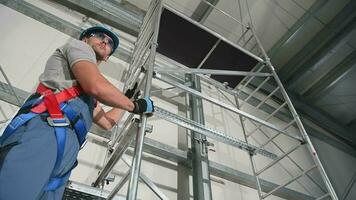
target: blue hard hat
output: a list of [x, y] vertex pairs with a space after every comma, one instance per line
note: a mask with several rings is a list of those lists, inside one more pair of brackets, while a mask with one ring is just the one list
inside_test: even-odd
[[87, 29], [82, 32], [79, 37], [79, 40], [83, 39], [86, 36], [90, 35], [90, 34], [99, 32], [104, 33], [112, 39], [114, 43], [114, 47], [111, 52], [110, 55], [112, 55], [115, 51], [119, 45], [119, 39], [117, 35], [112, 31], [105, 27], [100, 25], [96, 26], [94, 26]]

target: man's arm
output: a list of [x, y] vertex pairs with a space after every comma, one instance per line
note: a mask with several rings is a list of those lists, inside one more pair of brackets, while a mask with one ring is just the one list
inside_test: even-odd
[[107, 112], [104, 111], [101, 106], [99, 106], [99, 105], [95, 107], [93, 116], [93, 122], [100, 126], [102, 128], [106, 130], [111, 130], [114, 125], [119, 121], [120, 121], [123, 116], [125, 112], [125, 110], [114, 108]]
[[129, 111], [133, 111], [135, 106], [133, 102], [129, 99], [103, 76], [101, 74], [96, 64], [94, 64], [88, 61], [77, 61], [72, 68], [73, 73], [84, 92], [95, 97], [99, 101], [106, 105], [113, 107], [118, 108]]

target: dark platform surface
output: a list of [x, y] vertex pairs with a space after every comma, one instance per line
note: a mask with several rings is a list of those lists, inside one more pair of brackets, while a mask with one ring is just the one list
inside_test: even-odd
[[[157, 51], [161, 54], [174, 60], [190, 68], [196, 68], [202, 61], [214, 45], [219, 39], [215, 36], [177, 15], [166, 9], [164, 9], [161, 18], [158, 40], [158, 46]], [[223, 41], [221, 41], [200, 69], [232, 70], [237, 71], [250, 71], [258, 63], [255, 59], [242, 52], [231, 45]], [[220, 82], [228, 82], [229, 86], [233, 88], [242, 80], [243, 76], [211, 75], [212, 78]]]

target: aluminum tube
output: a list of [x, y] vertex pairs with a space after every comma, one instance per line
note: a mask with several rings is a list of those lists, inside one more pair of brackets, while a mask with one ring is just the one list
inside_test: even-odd
[[222, 13], [233, 20], [241, 25], [246, 28], [248, 28], [250, 27], [246, 25], [241, 22], [229, 14], [216, 7], [216, 6], [205, 0], [200, 0], [203, 2], [207, 4], [214, 9], [215, 9]]
[[284, 154], [277, 159], [270, 163], [262, 169], [255, 173], [258, 175], [259, 175], [268, 169], [281, 160], [297, 149], [301, 146], [303, 145], [299, 144], [289, 150]]
[[246, 29], [237, 41], [236, 43], [239, 44], [239, 42], [243, 39], [246, 34], [246, 33], [251, 29], [247, 28]]
[[143, 182], [154, 192], [159, 199], [164, 200], [169, 200], [169, 198], [154, 184], [148, 177], [143, 174], [141, 174], [140, 177]]
[[118, 142], [119, 142], [116, 149], [114, 151], [108, 159], [103, 168], [98, 175], [93, 185], [94, 186], [99, 186], [99, 184], [103, 181], [113, 168], [119, 160], [122, 155], [126, 150], [132, 141], [134, 136], [134, 129], [137, 129], [137, 122], [138, 124], [137, 120], [136, 123], [132, 121], [126, 121], [126, 125], [124, 129], [122, 129], [120, 136], [121, 134], [121, 136]]
[[248, 43], [253, 37], [253, 35], [251, 35], [247, 40], [247, 42], [246, 40], [242, 47], [242, 48], [246, 48], [245, 47]]
[[262, 53], [265, 58], [266, 62], [270, 69], [278, 85], [281, 89], [281, 92], [285, 100], [288, 104], [289, 108], [292, 112], [293, 116], [296, 120], [297, 126], [298, 126], [303, 138], [306, 142], [309, 150], [318, 168], [322, 178], [323, 179], [325, 184], [328, 189], [330, 196], [333, 200], [338, 200], [338, 197], [330, 181], [322, 164], [312, 143], [294, 107], [288, 95], [273, 66], [268, 56], [263, 48], [262, 44], [259, 39], [256, 35], [254, 29], [252, 28], [251, 30], [255, 37], [259, 47]]
[[321, 196], [314, 200], [321, 200], [325, 198], [331, 196], [329, 195], [331, 194], [327, 193]]
[[141, 35], [144, 31], [146, 28], [148, 24], [148, 23], [154, 14], [154, 12], [156, 9], [158, 5], [157, 3], [152, 6], [150, 4], [150, 8], [147, 12], [145, 16], [141, 25], [140, 32], [139, 36], [138, 34], [138, 39], [137, 39], [138, 41]]
[[267, 193], [268, 194], [263, 195], [263, 198], [265, 198], [269, 196], [275, 192], [276, 191], [289, 184], [296, 180], [302, 176], [306, 174], [310, 171], [317, 167], [318, 166], [313, 165], [315, 166], [313, 166], [307, 170], [302, 172], [302, 173], [298, 175], [290, 180], [289, 180], [283, 184], [274, 189]]
[[203, 69], [196, 69], [188, 68], [190, 69], [174, 68], [168, 68], [158, 67], [154, 69], [156, 70], [155, 71], [163, 73], [166, 72], [182, 73], [187, 74], [207, 74], [222, 75], [241, 76], [249, 76], [264, 77], [268, 77], [272, 76], [271, 74], [267, 73], [261, 73], [251, 72], [239, 71], [227, 70], [223, 70]]
[[242, 107], [244, 103], [248, 101], [266, 82], [267, 84], [267, 82], [270, 78], [271, 77], [267, 77], [254, 91], [250, 93], [248, 97], [245, 99], [244, 98], [244, 102], [242, 102], [240, 106]]
[[[262, 191], [261, 184], [259, 178], [256, 174], [256, 169], [255, 164], [253, 160], [252, 154], [249, 154], [249, 158], [251, 166], [253, 173], [254, 176], [256, 180], [256, 184], [258, 195], [260, 200], [262, 200]], [[244, 121], [242, 119], [241, 115], [239, 115], [239, 118], [242, 129], [243, 134], [245, 142], [248, 144], [248, 140], [246, 135], [246, 131]], [[239, 103], [238, 98], [236, 95], [234, 96], [237, 108], [239, 109]]]
[[[307, 177], [322, 191], [325, 192], [325, 189], [324, 191], [321, 185], [320, 187], [320, 184], [314, 180], [311, 176], [307, 174]], [[303, 168], [295, 161], [288, 155], [287, 157], [295, 166], [296, 164], [296, 167], [302, 171], [303, 171]], [[276, 142], [272, 141], [272, 144], [276, 146], [275, 147], [279, 150], [284, 154], [286, 153], [283, 149], [276, 144]], [[262, 129], [261, 131], [267, 138], [269, 137], [267, 133], [265, 133]], [[308, 188], [307, 190], [301, 183], [301, 187], [302, 185], [308, 192]], [[284, 166], [282, 165], [281, 165], [282, 167]], [[288, 172], [286, 169], [285, 170]]]
[[113, 199], [115, 196], [127, 181], [130, 174], [130, 170], [128, 171], [127, 171], [123, 178], [120, 181], [110, 193], [106, 199], [109, 200]]
[[262, 104], [263, 106], [263, 102], [264, 104], [268, 99], [274, 95], [274, 93], [276, 93], [279, 89], [279, 87], [276, 88], [265, 98], [254, 108], [258, 109]]
[[22, 105], [22, 103], [19, 98], [14, 89], [10, 81], [4, 71], [1, 65], [0, 64], [0, 68], [1, 72], [3, 75], [6, 81], [10, 87], [10, 89], [13, 94], [18, 102], [19, 105]]
[[211, 78], [204, 75], [198, 75], [202, 81], [206, 82], [224, 91], [232, 95], [236, 94], [236, 91], [229, 87], [224, 85], [221, 83]]
[[112, 146], [114, 146], [119, 140], [121, 137], [119, 136], [123, 134], [122, 133], [126, 126], [126, 123], [128, 123], [128, 121], [133, 121], [134, 115], [132, 112], [127, 118], [124, 125], [122, 126], [125, 127], [121, 130], [120, 134], [116, 135], [118, 136], [116, 137], [115, 138], [111, 143]]
[[[146, 176], [142, 173], [140, 175], [141, 180], [154, 192], [157, 196], [158, 197], [162, 200], [169, 200], [169, 199], [155, 184]], [[129, 167], [131, 167], [128, 160], [124, 157], [122, 157], [122, 161]]]
[[[281, 134], [279, 133], [276, 134], [270, 138], [261, 145], [260, 144], [259, 148], [262, 148], [278, 136]], [[292, 120], [289, 124], [286, 125], [288, 126], [283, 127], [282, 131], [283, 130], [285, 130], [296, 121]]]
[[[130, 176], [129, 187], [128, 186], [127, 199], [130, 200], [136, 200], [138, 186], [138, 182], [140, 171], [143, 147], [145, 133], [145, 129], [147, 122], [147, 115], [141, 115], [141, 126], [138, 131], [138, 133], [136, 138], [136, 142], [134, 154]], [[155, 23], [154, 38], [152, 43], [149, 62], [147, 71], [146, 82], [144, 93], [144, 97], [149, 97], [151, 88], [153, 71], [155, 59], [157, 44], [159, 28], [159, 24], [161, 15], [162, 3], [160, 0], [157, 0], [159, 8], [155, 18]]]
[[[241, 83], [245, 81], [246, 78], [247, 80], [247, 78], [249, 79], [245, 82], [246, 83], [242, 85], [241, 88], [237, 89], [239, 90], [242, 91], [242, 89], [246, 87], [253, 79], [255, 77], [245, 77], [241, 82]], [[255, 72], [260, 72], [265, 66], [266, 65], [261, 65], [260, 68]], [[236, 86], [235, 88], [236, 90], [239, 85], [240, 85], [240, 84]]]
[[227, 104], [219, 101], [215, 99], [202, 94], [202, 93], [196, 91], [182, 84], [174, 82], [175, 81], [168, 81], [164, 79], [160, 78], [159, 79], [157, 75], [156, 78], [162, 81], [175, 86], [189, 93], [202, 98], [212, 103], [220, 106], [235, 113], [242, 115], [247, 118], [254, 121], [262, 124], [276, 131], [281, 132], [287, 135], [289, 135], [287, 133], [281, 130], [274, 125], [270, 123], [260, 119], [256, 117], [238, 109]]
[[202, 61], [201, 62], [197, 67], [197, 69], [200, 69], [205, 62], [209, 57], [211, 54], [215, 49], [218, 45], [219, 43], [220, 45], [221, 39], [218, 39], [213, 46], [209, 51]]
[[[266, 121], [270, 119], [272, 117], [280, 110], [286, 105], [286, 102], [281, 105], [264, 119]], [[250, 132], [247, 136], [248, 137], [250, 136], [258, 130], [261, 126], [261, 123], [257, 128]], [[280, 129], [283, 130], [285, 129]]]

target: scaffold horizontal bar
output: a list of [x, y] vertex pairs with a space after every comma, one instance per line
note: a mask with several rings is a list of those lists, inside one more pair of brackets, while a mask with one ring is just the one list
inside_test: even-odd
[[292, 148], [284, 154], [273, 161], [266, 166], [262, 169], [256, 172], [256, 175], [259, 175], [271, 167], [284, 158], [294, 151], [299, 148], [302, 144], [300, 144], [296, 145], [296, 146]]
[[158, 117], [166, 120], [178, 125], [189, 129], [216, 140], [223, 143], [231, 145], [238, 148], [246, 151], [251, 154], [253, 154], [257, 153], [270, 158], [275, 159], [279, 158], [275, 154], [259, 148], [253, 145], [249, 144], [246, 143], [231, 136], [229, 136], [217, 131], [206, 127], [201, 124], [198, 123], [175, 114], [158, 107], [155, 107], [155, 110], [154, 115]]
[[210, 97], [202, 94], [202, 93], [192, 89], [184, 85], [171, 80], [167, 80], [164, 78], [163, 78], [158, 74], [157, 73], [155, 78], [156, 78], [166, 83], [170, 84], [179, 88], [189, 93], [199, 97], [212, 103], [220, 106], [235, 113], [239, 114], [246, 118], [264, 125], [278, 132], [281, 132], [287, 135], [289, 134], [284, 131], [280, 130], [279, 128], [274, 125], [270, 123], [260, 119], [252, 115], [238, 109], [225, 103], [221, 102], [220, 101]]
[[280, 185], [272, 190], [266, 194], [261, 197], [264, 199], [269, 196], [273, 194], [273, 193], [289, 184], [306, 174], [318, 166], [315, 165], [313, 166], [308, 169], [304, 171], [300, 174], [285, 182], [284, 184]]
[[188, 68], [184, 69], [180, 68], [169, 68], [157, 67], [156, 66], [155, 71], [160, 72], [171, 72], [175, 73], [194, 74], [207, 74], [222, 75], [241, 76], [249, 76], [268, 77], [273, 75], [269, 73], [247, 72], [243, 71], [221, 70], [203, 69], [196, 69]]

